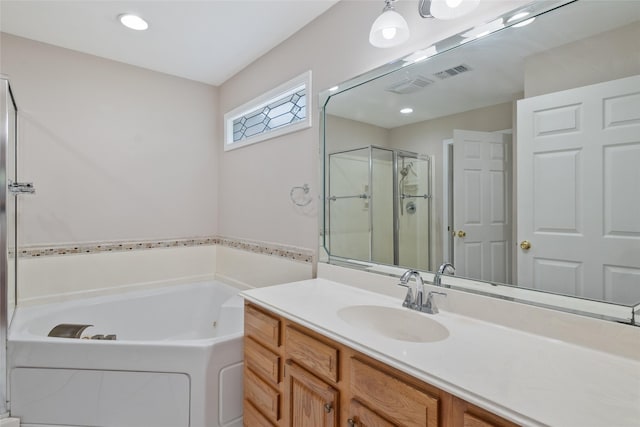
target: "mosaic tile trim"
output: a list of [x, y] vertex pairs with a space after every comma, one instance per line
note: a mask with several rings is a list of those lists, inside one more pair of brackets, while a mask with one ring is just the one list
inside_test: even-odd
[[255, 253], [274, 256], [307, 263], [313, 263], [313, 251], [306, 249], [293, 247], [283, 246], [261, 242], [257, 242], [220, 237], [217, 244], [223, 246], [229, 247]]
[[[138, 241], [91, 243], [75, 245], [37, 246], [23, 248], [19, 250], [19, 257], [35, 257], [58, 256], [81, 254], [91, 254], [109, 252], [121, 252], [159, 248], [186, 247], [209, 245], [219, 245], [256, 253], [309, 263], [313, 262], [313, 251], [306, 249], [272, 244], [268, 243], [220, 237], [210, 237], [148, 241]], [[10, 251], [9, 256], [13, 256], [13, 251]]]

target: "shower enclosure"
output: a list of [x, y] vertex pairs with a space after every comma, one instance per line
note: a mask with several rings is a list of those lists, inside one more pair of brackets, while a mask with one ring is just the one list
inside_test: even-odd
[[430, 188], [431, 164], [429, 156], [411, 152], [373, 146], [359, 148], [329, 154], [328, 193], [328, 212], [327, 243], [330, 255], [338, 257], [382, 264], [404, 266], [428, 270], [430, 266], [430, 227], [431, 193]]
[[15, 308], [16, 298], [16, 249], [17, 245], [16, 220], [17, 201], [13, 194], [17, 172], [16, 164], [17, 156], [17, 107], [8, 80], [0, 76], [0, 344], [0, 419], [8, 415], [6, 364], [6, 354], [7, 332]]

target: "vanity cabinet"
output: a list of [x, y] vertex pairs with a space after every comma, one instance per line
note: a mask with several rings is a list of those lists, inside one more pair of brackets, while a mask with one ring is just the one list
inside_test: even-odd
[[244, 426], [249, 427], [397, 427], [514, 427], [512, 423], [396, 369], [248, 302], [245, 307]]

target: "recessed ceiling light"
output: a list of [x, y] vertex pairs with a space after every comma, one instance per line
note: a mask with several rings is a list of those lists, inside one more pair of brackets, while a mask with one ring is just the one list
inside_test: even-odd
[[534, 17], [529, 19], [518, 23], [513, 25], [513, 27], [520, 28], [530, 24], [535, 21], [536, 18]]
[[408, 107], [406, 108], [404, 108], [400, 110], [400, 113], [405, 114], [409, 114], [413, 113], [413, 109]]
[[144, 30], [148, 29], [148, 24], [145, 20], [140, 17], [136, 15], [130, 14], [123, 14], [119, 16], [120, 22], [125, 26], [131, 29], [136, 30]]

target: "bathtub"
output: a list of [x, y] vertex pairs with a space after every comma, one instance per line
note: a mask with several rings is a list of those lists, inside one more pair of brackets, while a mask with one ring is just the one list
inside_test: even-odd
[[[243, 300], [237, 294], [240, 290], [216, 281], [211, 281], [51, 304], [17, 308], [9, 331], [8, 344], [8, 368], [11, 414], [21, 418], [22, 426], [179, 427], [238, 427], [242, 425], [242, 370]], [[78, 323], [95, 325], [83, 331], [86, 336], [116, 334], [115, 341], [48, 337], [49, 330], [61, 323]]]

